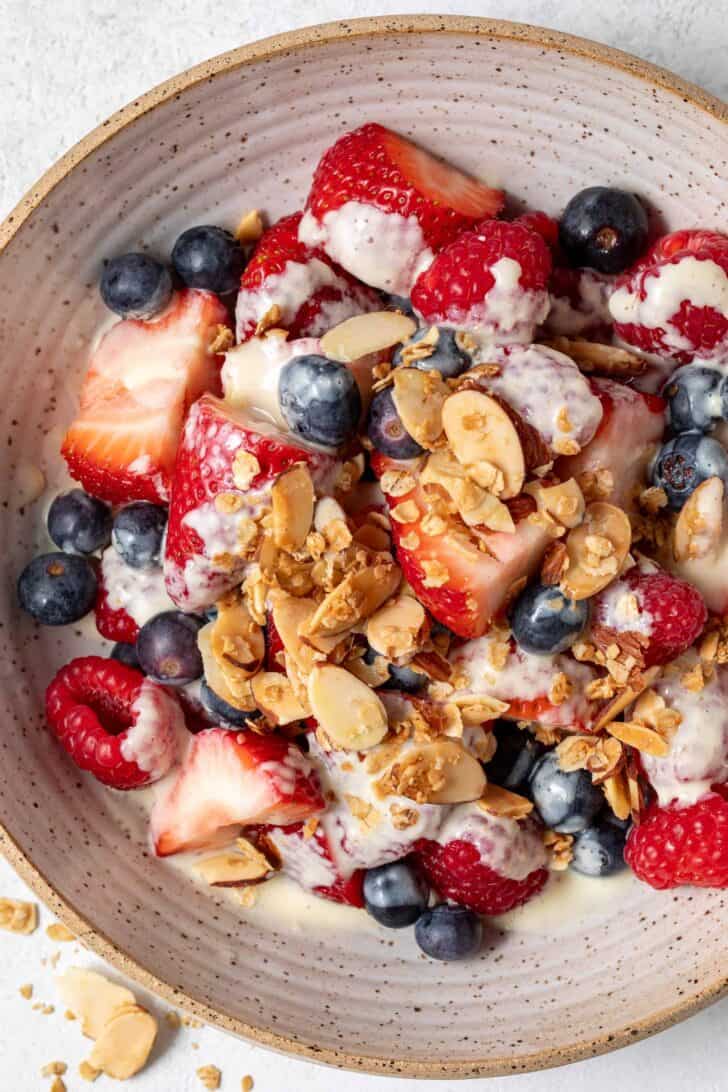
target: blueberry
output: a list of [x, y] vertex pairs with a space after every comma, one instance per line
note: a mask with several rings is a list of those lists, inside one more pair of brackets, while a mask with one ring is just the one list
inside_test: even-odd
[[112, 658], [130, 667], [141, 670], [136, 648], [135, 644], [119, 642], [113, 646], [110, 654]]
[[395, 294], [390, 294], [384, 293], [386, 309], [392, 311], [398, 311], [416, 321], [417, 319], [411, 301], [408, 297], [402, 296]]
[[172, 250], [172, 262], [180, 278], [190, 287], [209, 290], [222, 295], [236, 290], [245, 264], [244, 254], [239, 243], [230, 232], [217, 226], [201, 225], [187, 230], [178, 237]]
[[368, 870], [364, 875], [363, 889], [366, 911], [380, 923], [389, 928], [401, 928], [414, 924], [427, 907], [429, 891], [426, 882], [406, 860], [399, 860]]
[[443, 961], [454, 961], [467, 959], [477, 954], [482, 944], [483, 927], [480, 917], [473, 911], [463, 906], [442, 904], [424, 912], [415, 924], [415, 939], [422, 951], [432, 958]]
[[518, 791], [522, 794], [528, 790], [528, 780], [535, 764], [545, 751], [544, 745], [538, 742], [528, 731], [520, 729], [514, 724], [499, 720], [492, 730], [497, 743], [497, 748], [494, 756], [487, 765], [488, 781], [512, 791]]
[[37, 556], [21, 572], [17, 584], [17, 593], [20, 606], [37, 621], [44, 625], [53, 626], [67, 625], [80, 619], [92, 609], [96, 598], [98, 581], [95, 568], [87, 558], [58, 552]]
[[201, 676], [203, 672], [203, 665], [197, 642], [197, 634], [205, 619], [171, 610], [156, 615], [142, 626], [137, 637], [136, 647], [141, 669], [154, 680], [174, 686], [181, 686]]
[[166, 508], [144, 501], [139, 501], [127, 505], [118, 512], [113, 521], [112, 541], [115, 548], [126, 564], [135, 569], [148, 569], [159, 565], [163, 539], [167, 518]]
[[664, 444], [658, 453], [652, 468], [652, 480], [654, 485], [663, 488], [667, 496], [669, 507], [675, 510], [681, 509], [698, 485], [712, 476], [720, 477], [728, 486], [728, 454], [719, 442], [698, 432], [688, 432], [675, 437]]
[[430, 681], [427, 675], [406, 665], [400, 666], [390, 663], [388, 666], [390, 681], [384, 685], [389, 689], [393, 689], [409, 693], [417, 693], [426, 687]]
[[626, 838], [629, 831], [629, 823], [625, 824], [610, 818], [599, 822], [581, 832], [575, 837], [573, 845], [573, 857], [569, 867], [584, 875], [595, 877], [607, 876], [625, 868], [624, 849]]
[[510, 611], [510, 621], [514, 638], [523, 651], [538, 655], [547, 655], [561, 652], [570, 647], [584, 629], [588, 619], [589, 608], [586, 600], [575, 601], [567, 598], [556, 586], [534, 584], [527, 587], [516, 600]]
[[162, 263], [144, 253], [128, 253], [108, 261], [101, 276], [100, 292], [105, 305], [113, 312], [125, 318], [149, 319], [164, 309], [172, 295], [172, 279], [169, 271]]
[[110, 508], [103, 502], [76, 488], [56, 496], [51, 504], [47, 519], [48, 532], [55, 545], [65, 552], [79, 554], [90, 554], [107, 546], [111, 538], [112, 515]]
[[648, 232], [648, 219], [644, 207], [634, 194], [615, 188], [597, 186], [584, 189], [571, 198], [562, 215], [559, 226], [559, 242], [570, 264], [577, 267], [589, 267], [607, 274], [615, 274], [627, 269], [645, 249]]
[[690, 431], [707, 432], [722, 415], [721, 394], [721, 374], [713, 368], [690, 364], [676, 370], [666, 384], [662, 392], [663, 396], [668, 401], [668, 414], [670, 426], [675, 433]]
[[545, 825], [558, 832], [574, 834], [586, 829], [593, 821], [604, 805], [604, 797], [599, 788], [593, 785], [591, 776], [585, 769], [566, 773], [561, 769], [557, 755], [551, 750], [536, 762], [529, 779], [529, 787], [533, 801]]
[[361, 395], [353, 374], [344, 364], [329, 360], [322, 356], [312, 354], [295, 357], [286, 364], [281, 371], [279, 382], [279, 401], [282, 414], [292, 431], [307, 440], [327, 447], [338, 448], [354, 436], [362, 411]]
[[[410, 366], [423, 370], [436, 370], [445, 378], [455, 378], [472, 366], [472, 359], [459, 343], [461, 335], [456, 331], [445, 327], [434, 327], [436, 334], [436, 341], [433, 337], [433, 352], [428, 356], [411, 362]], [[430, 328], [426, 327], [416, 331], [406, 345], [416, 344], [429, 334]], [[402, 348], [396, 349], [391, 362], [396, 366], [403, 363]]]
[[254, 713], [241, 711], [228, 703], [213, 691], [205, 679], [203, 679], [200, 686], [200, 699], [203, 707], [213, 721], [232, 725], [236, 727], [244, 727], [248, 720], [253, 719]]
[[371, 402], [367, 423], [367, 434], [376, 450], [390, 458], [406, 460], [413, 458], [423, 453], [423, 450], [404, 428], [395, 405], [391, 389], [385, 388], [374, 395]]

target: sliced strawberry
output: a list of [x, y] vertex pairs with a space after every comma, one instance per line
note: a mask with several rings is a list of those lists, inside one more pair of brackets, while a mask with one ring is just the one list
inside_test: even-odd
[[209, 348], [218, 326], [227, 320], [227, 310], [214, 294], [190, 289], [175, 294], [166, 310], [153, 320], [126, 319], [113, 326], [96, 347], [81, 391], [80, 411], [63, 439], [62, 452], [71, 473], [89, 493], [115, 504], [137, 499], [166, 500], [170, 476], [187, 407], [205, 390], [218, 389], [220, 360]]
[[[166, 584], [169, 595], [182, 610], [193, 611], [208, 606], [240, 581], [249, 557], [250, 541], [240, 534], [269, 499], [269, 489], [276, 477], [295, 463], [306, 462], [316, 484], [321, 484], [336, 464], [333, 456], [307, 446], [261, 420], [252, 420], [244, 410], [234, 410], [226, 403], [208, 393], [190, 409], [173, 473], [164, 562]], [[246, 452], [257, 460], [259, 471], [252, 474], [244, 489], [240, 487], [239, 455]], [[226, 506], [214, 502], [223, 493], [234, 499]]]
[[288, 330], [290, 338], [319, 337], [333, 326], [356, 314], [381, 308], [381, 299], [375, 291], [359, 282], [336, 264], [319, 248], [309, 248], [297, 239], [302, 213], [296, 213], [283, 218], [266, 231], [258, 243], [242, 276], [236, 304], [236, 330], [238, 343], [253, 336], [258, 323], [275, 306], [281, 312], [275, 324]]
[[555, 465], [556, 472], [562, 480], [589, 472], [608, 471], [611, 476], [611, 488], [603, 499], [622, 507], [630, 507], [635, 491], [645, 483], [647, 465], [662, 437], [665, 427], [665, 401], [657, 395], [644, 393], [611, 380], [599, 378], [590, 380], [591, 389], [602, 404], [603, 414], [601, 422], [593, 438], [579, 454], [560, 458]]
[[[481, 538], [488, 552], [478, 549], [478, 539], [462, 526], [455, 528], [450, 525], [440, 534], [426, 533], [428, 505], [426, 496], [420, 485], [405, 496], [387, 496], [390, 509], [411, 499], [417, 506], [420, 516], [410, 523], [392, 521], [392, 532], [398, 560], [405, 577], [422, 603], [436, 619], [461, 637], [477, 637], [484, 633], [492, 621], [507, 603], [513, 586], [520, 578], [529, 576], [538, 566], [550, 540], [546, 530], [524, 519], [517, 523], [514, 533], [481, 531]], [[371, 462], [380, 478], [384, 471], [398, 465], [376, 453]]]
[[419, 269], [459, 232], [485, 218], [497, 215], [503, 205], [503, 192], [489, 188], [380, 125], [372, 122], [342, 137], [322, 156], [315, 173], [299, 235], [308, 245], [321, 245], [330, 257], [367, 284], [395, 293], [407, 295]]
[[184, 850], [205, 847], [229, 840], [239, 827], [260, 823], [283, 825], [304, 820], [325, 807], [318, 780], [311, 763], [295, 745], [278, 736], [261, 736], [249, 731], [235, 732], [213, 727], [194, 736], [186, 758], [169, 792], [156, 803], [151, 814], [151, 828], [154, 847], [158, 856], [167, 856]]
[[273, 850], [275, 855], [280, 858], [282, 871], [301, 886], [326, 899], [359, 908], [364, 907], [363, 888], [364, 871], [358, 868], [346, 875], [342, 875], [335, 862], [326, 833], [320, 825], [310, 834], [301, 822], [287, 826], [263, 827], [256, 833], [256, 839], [261, 840], [264, 847]]

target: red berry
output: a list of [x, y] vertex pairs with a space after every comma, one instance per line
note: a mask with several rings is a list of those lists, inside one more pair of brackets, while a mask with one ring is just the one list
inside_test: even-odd
[[311, 876], [316, 874], [322, 866], [328, 872], [330, 882], [309, 887], [315, 894], [329, 900], [360, 908], [364, 907], [363, 886], [364, 871], [358, 868], [346, 876], [339, 871], [332, 853], [327, 835], [322, 827], [318, 826], [312, 834], [306, 834], [303, 823], [296, 823], [286, 826], [262, 826], [257, 829], [256, 837], [262, 838], [264, 848], [270, 849], [272, 845], [274, 855], [280, 856], [282, 872], [307, 889]]
[[559, 235], [559, 226], [557, 220], [538, 210], [524, 212], [518, 217], [515, 222], [523, 225], [540, 235], [552, 251], [558, 247]]
[[720, 789], [706, 796], [697, 803], [686, 807], [651, 808], [642, 823], [631, 830], [625, 847], [625, 859], [637, 877], [654, 888], [663, 889], [686, 885], [716, 888], [728, 888], [728, 799]]
[[468, 840], [454, 840], [443, 846], [433, 841], [422, 841], [417, 844], [416, 857], [423, 872], [430, 884], [439, 894], [482, 914], [495, 915], [507, 912], [526, 902], [544, 887], [548, 874], [544, 868], [532, 870], [522, 881], [504, 877], [482, 862], [479, 848]]
[[94, 609], [97, 631], [105, 638], [112, 641], [134, 644], [139, 632], [139, 626], [123, 607], [115, 609], [109, 605], [108, 592], [104, 584], [101, 569], [100, 571], [97, 597]]
[[177, 758], [180, 734], [184, 728], [184, 718], [176, 697], [160, 685], [144, 677], [142, 673], [113, 659], [91, 656], [72, 660], [56, 674], [46, 691], [46, 715], [49, 726], [77, 766], [92, 773], [100, 781], [116, 789], [134, 789], [151, 783], [167, 773]]

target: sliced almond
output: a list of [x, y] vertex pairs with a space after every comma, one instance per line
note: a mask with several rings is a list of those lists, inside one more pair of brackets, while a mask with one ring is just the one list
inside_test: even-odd
[[211, 642], [211, 637], [215, 622], [209, 622], [198, 631], [197, 638], [198, 648], [202, 657], [205, 680], [212, 691], [221, 699], [235, 708], [245, 712], [255, 710], [255, 704], [250, 687], [236, 686], [236, 693], [229, 687], [225, 677], [212, 651]]
[[115, 984], [99, 973], [81, 968], [71, 967], [55, 980], [65, 1006], [80, 1020], [83, 1034], [93, 1039], [97, 1039], [115, 1012], [125, 1006], [136, 1006], [136, 999], [132, 992], [125, 987]]
[[387, 712], [377, 694], [369, 687], [343, 668], [332, 665], [317, 666], [311, 673], [308, 682], [308, 694], [312, 712], [326, 736], [335, 748], [346, 750], [366, 750], [381, 742], [388, 730]]
[[406, 431], [424, 448], [431, 449], [437, 445], [443, 431], [442, 408], [451, 391], [437, 371], [399, 367], [393, 373], [393, 398], [397, 411]]
[[401, 578], [400, 569], [388, 555], [380, 554], [374, 556], [371, 566], [347, 574], [341, 582], [321, 602], [308, 624], [306, 631], [309, 636], [339, 634], [371, 616], [398, 588]]
[[346, 661], [345, 668], [370, 687], [375, 688], [390, 680], [390, 675], [388, 662], [383, 656], [375, 655], [372, 661], [368, 663], [360, 656]]
[[282, 672], [259, 672], [252, 680], [252, 690], [257, 706], [265, 716], [269, 722], [275, 725], [284, 725], [311, 715], [307, 705], [302, 705], [297, 698], [290, 680]]
[[570, 532], [566, 540], [568, 567], [561, 580], [560, 586], [565, 595], [573, 599], [581, 600], [595, 595], [613, 581], [620, 571], [629, 551], [631, 543], [631, 525], [626, 513], [621, 509], [604, 502], [594, 502], [586, 508], [583, 522]]
[[633, 353], [615, 346], [559, 336], [548, 340], [544, 344], [570, 357], [578, 366], [581, 371], [587, 374], [596, 373], [626, 378], [642, 374], [647, 365], [647, 361]]
[[271, 491], [273, 539], [277, 547], [290, 552], [301, 549], [311, 528], [314, 511], [315, 493], [308, 467], [303, 464], [297, 464], [279, 476], [273, 484]]
[[380, 796], [395, 795], [404, 796], [419, 803], [446, 804], [463, 803], [479, 799], [483, 794], [486, 784], [486, 777], [480, 762], [456, 739], [444, 737], [432, 742], [414, 746], [394, 762], [374, 787]]
[[457, 508], [462, 519], [469, 526], [483, 526], [493, 530], [514, 533], [515, 527], [510, 511], [492, 492], [488, 492], [469, 477], [462, 466], [449, 451], [439, 451], [430, 455], [421, 472], [420, 479], [422, 485], [436, 485], [445, 490]]
[[499, 717], [508, 711], [510, 703], [485, 695], [459, 697], [455, 695], [450, 699], [459, 709], [462, 717], [463, 723], [467, 725], [480, 725]]
[[22, 935], [31, 935], [37, 927], [38, 919], [37, 904], [26, 901], [7, 898], [0, 898], [0, 928]]
[[628, 819], [631, 813], [631, 803], [629, 785], [625, 771], [620, 771], [613, 776], [607, 778], [603, 783], [602, 787], [608, 803], [617, 818], [622, 819]]
[[680, 561], [704, 558], [716, 551], [721, 540], [723, 525], [724, 482], [718, 477], [712, 477], [702, 482], [693, 492], [681, 510], [674, 529], [673, 550], [675, 560]]
[[424, 609], [416, 599], [406, 595], [401, 595], [392, 599], [370, 617], [366, 627], [367, 639], [371, 647], [377, 652], [391, 660], [410, 654], [418, 647], [420, 636], [426, 621], [426, 615]]
[[472, 479], [487, 489], [492, 489], [494, 467], [503, 475], [503, 487], [499, 494], [502, 499], [513, 497], [521, 491], [525, 476], [525, 460], [517, 430], [505, 410], [491, 397], [477, 390], [463, 390], [449, 396], [442, 409], [442, 419], [444, 430], [453, 453]]
[[143, 1068], [148, 1059], [155, 1041], [157, 1032], [157, 1022], [151, 1014], [139, 1006], [134, 1005], [117, 1013], [104, 1026], [95, 1044], [88, 1061], [91, 1066], [118, 1080], [126, 1080], [133, 1076]]
[[195, 871], [209, 884], [215, 886], [235, 886], [241, 884], [259, 882], [263, 880], [275, 870], [263, 853], [245, 839], [240, 838], [235, 843], [240, 852], [228, 852], [203, 859], [193, 866]]
[[303, 675], [308, 675], [318, 658], [310, 642], [304, 640], [300, 631], [310, 621], [316, 610], [316, 604], [313, 599], [293, 597], [276, 589], [271, 595], [271, 610], [273, 622], [280, 637], [287, 657], [292, 661]]
[[578, 526], [583, 520], [586, 506], [585, 498], [579, 485], [573, 477], [554, 486], [545, 487], [538, 483], [527, 485], [524, 491], [532, 495], [537, 502], [539, 509], [545, 512], [563, 526], [572, 529]]
[[614, 721], [607, 725], [607, 732], [623, 743], [633, 747], [637, 750], [655, 757], [663, 757], [670, 752], [670, 741], [657, 731], [645, 724], [635, 721], [622, 722]]
[[233, 694], [247, 694], [249, 690], [249, 681], [259, 670], [265, 655], [265, 641], [262, 628], [253, 618], [244, 602], [233, 597], [232, 601], [222, 600], [218, 603], [218, 613], [210, 632], [210, 646], [212, 654], [229, 688]]
[[533, 803], [526, 798], [496, 785], [488, 783], [481, 797], [477, 802], [477, 806], [484, 812], [505, 818], [520, 819], [527, 817], [533, 811]]
[[386, 351], [393, 346], [410, 338], [416, 329], [416, 323], [408, 317], [398, 312], [380, 311], [353, 316], [329, 330], [321, 339], [320, 346], [323, 353], [332, 359], [346, 363], [351, 363], [365, 356]]

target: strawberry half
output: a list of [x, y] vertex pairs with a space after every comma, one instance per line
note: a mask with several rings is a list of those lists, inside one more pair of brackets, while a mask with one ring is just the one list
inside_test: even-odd
[[259, 241], [242, 276], [236, 304], [236, 336], [239, 343], [253, 336], [259, 321], [276, 305], [281, 312], [276, 324], [289, 331], [289, 338], [320, 337], [333, 326], [356, 314], [380, 309], [382, 305], [379, 295], [332, 262], [321, 248], [309, 248], [298, 240], [299, 225], [303, 214], [299, 212], [280, 219], [265, 232]]
[[182, 767], [168, 793], [155, 804], [151, 816], [151, 832], [156, 855], [166, 856], [185, 850], [205, 847], [229, 841], [240, 827], [263, 823], [284, 825], [304, 820], [324, 808], [325, 804], [312, 764], [295, 745], [276, 735], [262, 736], [249, 731], [234, 732], [221, 728], [210, 728], [194, 736]]
[[611, 475], [611, 487], [603, 499], [620, 507], [631, 508], [635, 491], [645, 483], [647, 465], [663, 435], [665, 427], [665, 401], [657, 395], [644, 393], [611, 380], [599, 378], [590, 380], [591, 390], [601, 402], [603, 413], [601, 422], [593, 438], [578, 455], [561, 457], [554, 468], [561, 481], [587, 473], [606, 471]]
[[504, 193], [486, 186], [377, 123], [369, 123], [343, 136], [325, 152], [316, 169], [299, 233], [301, 240], [311, 246], [321, 245], [328, 255], [360, 280], [387, 291], [406, 296], [419, 270], [431, 260], [432, 256], [461, 231], [502, 210]]
[[363, 886], [364, 870], [357, 869], [345, 876], [339, 870], [334, 860], [326, 833], [320, 825], [312, 834], [305, 831], [302, 822], [286, 826], [262, 827], [256, 837], [266, 849], [272, 848], [275, 855], [280, 858], [282, 871], [301, 886], [328, 900], [360, 908], [364, 907]]
[[63, 439], [62, 452], [71, 474], [89, 493], [113, 504], [139, 499], [164, 502], [169, 494], [169, 480], [187, 407], [204, 391], [218, 388], [221, 359], [209, 350], [218, 326], [227, 322], [227, 310], [214, 294], [190, 289], [176, 293], [163, 313], [151, 320], [126, 319], [111, 327], [93, 353], [80, 395], [80, 411]]
[[[448, 524], [442, 533], [432, 534], [427, 522], [428, 502], [423, 489], [418, 484], [405, 496], [386, 496], [390, 510], [407, 501], [414, 501], [420, 515], [408, 524], [392, 520], [392, 532], [397, 558], [404, 576], [420, 601], [435, 618], [463, 638], [477, 637], [485, 633], [491, 622], [506, 605], [514, 583], [522, 577], [529, 577], [539, 565], [550, 539], [546, 530], [522, 518], [518, 521], [517, 508], [513, 508], [516, 525], [513, 533], [483, 531], [480, 535], [487, 545], [488, 553], [478, 550], [477, 539], [462, 526], [456, 528]], [[388, 469], [406, 468], [407, 464], [397, 464], [376, 453], [372, 456], [372, 466], [379, 477]]]
[[[315, 483], [321, 483], [336, 465], [334, 456], [306, 446], [261, 420], [252, 420], [244, 410], [235, 410], [219, 399], [207, 393], [192, 407], [186, 422], [173, 473], [164, 560], [165, 581], [169, 596], [183, 611], [202, 610], [239, 582], [250, 555], [250, 541], [243, 535], [251, 520], [269, 500], [269, 488], [276, 477], [295, 463], [306, 462]], [[247, 467], [256, 463], [240, 459], [245, 452], [257, 461], [257, 470], [251, 474]], [[215, 499], [225, 493], [227, 504]], [[249, 478], [241, 477], [241, 466], [249, 474]]]

